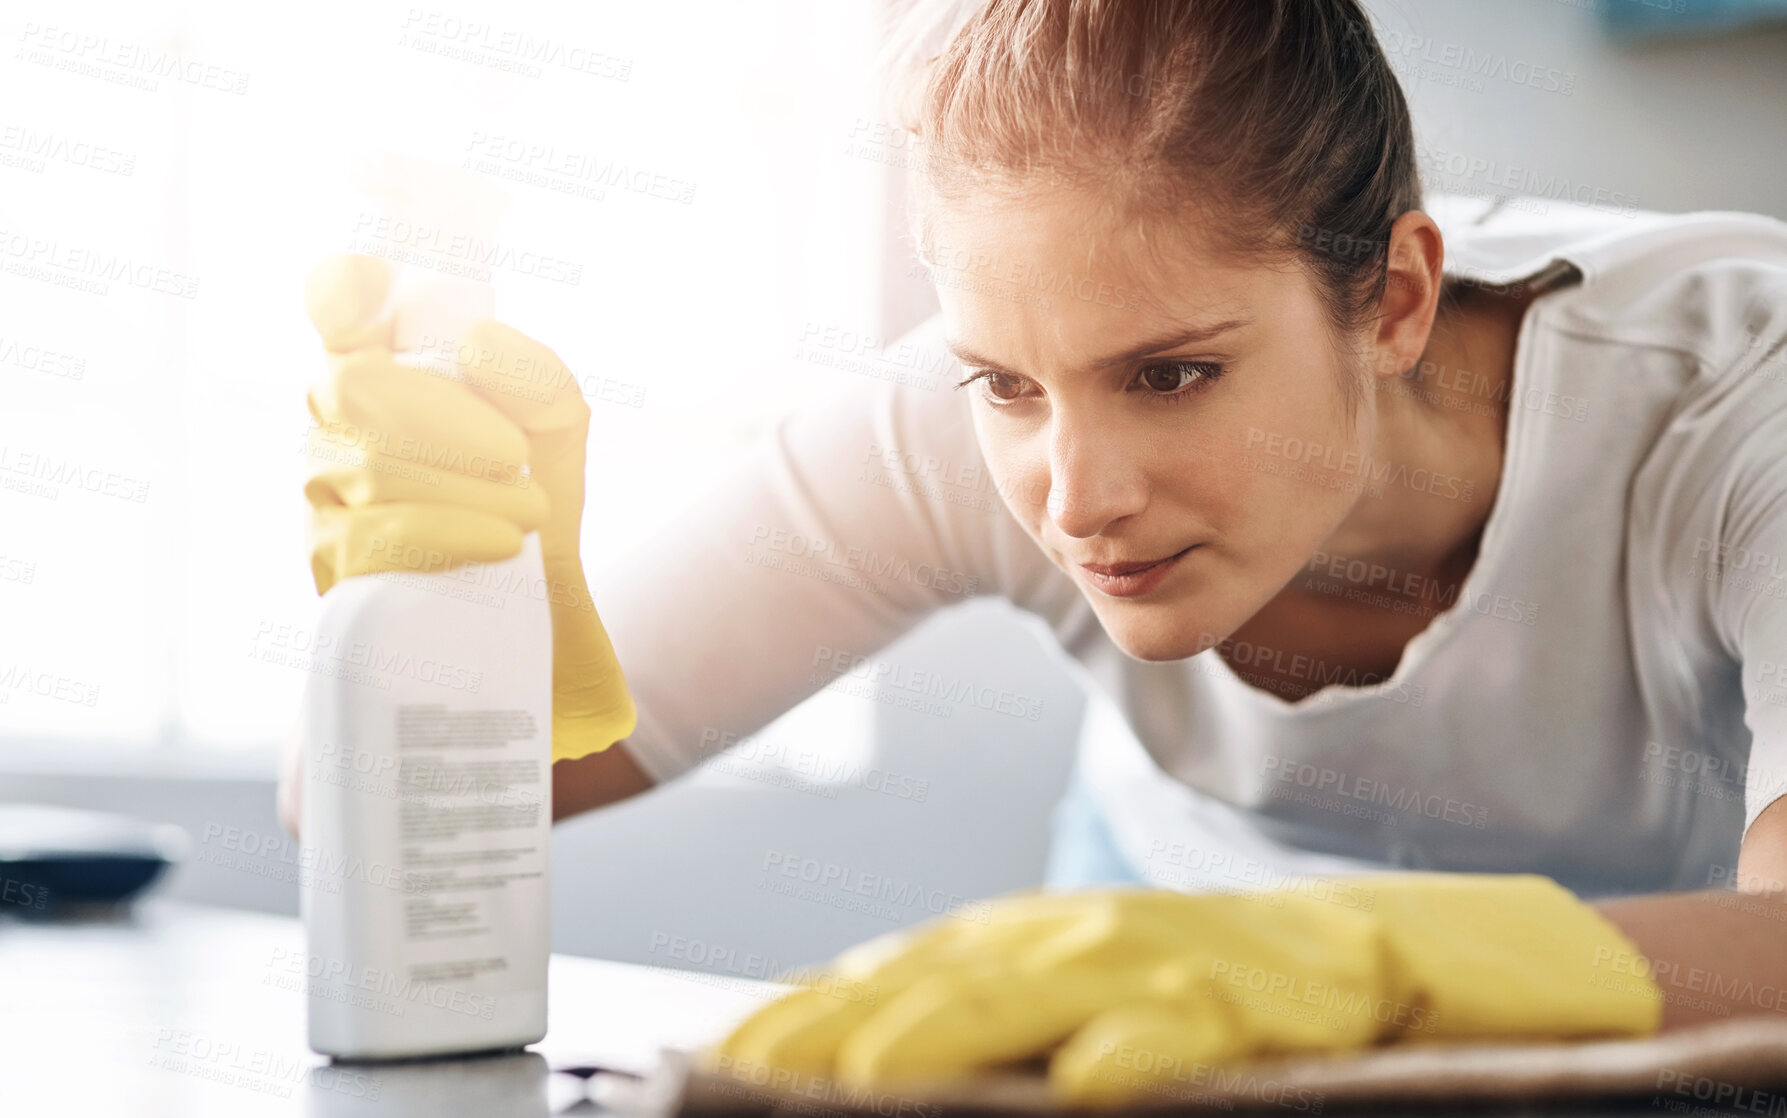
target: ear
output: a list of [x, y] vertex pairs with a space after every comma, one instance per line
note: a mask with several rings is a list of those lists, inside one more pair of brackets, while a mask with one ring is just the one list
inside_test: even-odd
[[1442, 281], [1443, 239], [1436, 223], [1422, 211], [1414, 210], [1402, 214], [1393, 224], [1389, 240], [1386, 281], [1372, 343], [1371, 368], [1377, 377], [1397, 376], [1415, 365], [1425, 350], [1436, 315]]

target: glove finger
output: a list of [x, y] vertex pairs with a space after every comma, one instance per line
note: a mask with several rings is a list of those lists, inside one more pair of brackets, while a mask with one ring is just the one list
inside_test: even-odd
[[954, 1080], [978, 1069], [1043, 1055], [1125, 993], [1124, 975], [1077, 968], [1064, 971], [984, 973], [968, 976], [939, 973], [916, 983], [867, 1018], [845, 1038], [837, 1053], [837, 1077], [846, 1083], [881, 1085]]
[[578, 382], [554, 351], [513, 327], [493, 320], [483, 320], [471, 326], [456, 353], [456, 366], [461, 379], [475, 388], [482, 396], [530, 435], [567, 431], [586, 432], [591, 412]]
[[[825, 970], [830, 975], [876, 991], [879, 1008], [803, 990], [760, 1011], [741, 1025], [716, 1051], [734, 1061], [825, 1076], [838, 1074], [839, 1045], [866, 1020], [876, 1029], [861, 1044], [857, 1074], [877, 1074], [879, 1046], [886, 1044], [888, 1065], [898, 1071], [898, 1062], [907, 1059], [943, 995], [935, 987], [949, 975], [968, 975], [983, 988], [990, 972], [1008, 973], [1009, 961], [1021, 955], [1036, 961], [1064, 951], [1063, 930], [1078, 928], [1080, 942], [1101, 918], [1088, 918], [1085, 898], [1059, 893], [1035, 893], [1000, 899], [991, 906], [984, 924], [946, 915], [865, 941], [838, 955]], [[885, 1021], [878, 1020], [916, 990], [929, 984], [931, 993], [922, 992]], [[1074, 982], [1072, 999], [1081, 997], [1084, 984]], [[1056, 1038], [1071, 1029], [1057, 1026]]]
[[[1004, 895], [960, 912], [937, 916], [910, 929], [887, 934], [858, 945], [838, 957], [838, 965], [856, 968], [852, 971], [899, 989], [940, 970], [972, 969], [988, 962], [1022, 958], [1026, 968], [1035, 970], [1067, 964], [1109, 943], [1120, 922], [1113, 906], [1116, 891], [1086, 890], [1073, 892], [1028, 890]], [[1119, 952], [1123, 963], [1134, 948], [1133, 941]]]
[[313, 428], [306, 447], [311, 470], [304, 487], [305, 497], [314, 508], [337, 506], [360, 508], [382, 503], [409, 503], [460, 508], [502, 518], [515, 524], [524, 532], [537, 529], [548, 513], [548, 496], [535, 485], [516, 485], [423, 467], [411, 459], [395, 458], [334, 441], [328, 428]]
[[[1035, 971], [1068, 966], [1077, 961], [1090, 961], [1102, 953], [1116, 955], [1111, 961], [1120, 965], [1131, 963], [1138, 948], [1136, 910], [1132, 904], [1128, 922], [1119, 919], [1114, 891], [1026, 892], [1004, 895], [975, 909], [938, 916], [913, 927], [885, 934], [857, 945], [838, 956], [832, 965], [838, 973], [881, 984], [890, 996], [931, 975], [944, 972], [969, 972], [991, 966], [1007, 967], [1020, 960], [1022, 968]], [[1128, 929], [1125, 943], [1116, 943], [1117, 932]]]
[[534, 476], [562, 504], [551, 523], [541, 530], [542, 549], [547, 565], [576, 554], [585, 489], [585, 466], [591, 411], [575, 379], [555, 352], [520, 331], [496, 321], [486, 320], [473, 324], [455, 355], [458, 376], [529, 435], [529, 464]]
[[379, 258], [356, 254], [338, 254], [319, 261], [305, 278], [304, 295], [307, 313], [327, 349], [333, 352], [345, 352], [368, 345], [391, 345], [392, 280], [388, 264]]
[[386, 503], [357, 508], [341, 506], [316, 508], [311, 519], [311, 556], [313, 577], [320, 594], [345, 577], [387, 571], [442, 571], [471, 562], [498, 562], [520, 553], [523, 532], [509, 521], [491, 514], [448, 506], [411, 503]]
[[962, 953], [961, 940], [977, 936], [971, 925], [948, 916], [938, 916], [909, 927], [885, 933], [853, 946], [838, 955], [830, 964], [831, 972], [854, 980], [877, 983], [887, 997], [934, 972]]
[[735, 1028], [731, 1034], [703, 1055], [709, 1069], [737, 1074], [769, 1069], [828, 1079], [832, 1077], [837, 1049], [844, 1037], [873, 1011], [873, 1005], [809, 987], [798, 989], [760, 1009]]
[[1050, 1061], [1048, 1075], [1051, 1092], [1062, 1101], [1085, 1105], [1106, 1104], [1150, 1098], [1177, 1098], [1184, 1102], [1201, 1095], [1214, 1067], [1244, 1054], [1252, 1040], [1241, 1031], [1240, 1024], [1218, 1001], [1187, 1001], [1175, 1004], [1165, 1002], [1122, 1005], [1095, 1016], [1057, 1049]]
[[368, 346], [347, 354], [331, 357], [329, 372], [311, 388], [308, 399], [312, 416], [332, 440], [416, 463], [420, 467], [520, 485], [529, 455], [529, 438], [510, 418], [452, 377], [402, 364], [381, 346]]
[[844, 1036], [874, 1009], [930, 972], [929, 965], [921, 962], [933, 942], [959, 932], [941, 921], [928, 921], [920, 925], [889, 932], [849, 948], [817, 971], [798, 972], [784, 978], [802, 983], [801, 987], [752, 1015], [709, 1053], [740, 1069], [768, 1067], [827, 1077], [833, 1076], [836, 1051]]
[[554, 735], [554, 760], [573, 759], [604, 749], [632, 734], [636, 730], [638, 714], [618, 658], [587, 593], [577, 597], [560, 595], [562, 584], [549, 574], [546, 587], [553, 615]]

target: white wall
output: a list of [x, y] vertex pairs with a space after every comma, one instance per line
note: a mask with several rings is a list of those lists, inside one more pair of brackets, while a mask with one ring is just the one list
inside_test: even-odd
[[[1430, 186], [1460, 191], [1510, 193], [1505, 182], [1533, 183], [1527, 194], [1561, 189], [1561, 184], [1634, 199], [1639, 208], [1666, 210], [1739, 209], [1787, 217], [1787, 143], [1780, 112], [1787, 103], [1787, 26], [1763, 26], [1728, 35], [1653, 41], [1641, 46], [1621, 46], [1605, 37], [1594, 7], [1632, 0], [1365, 0], [1411, 104]], [[1539, 69], [1536, 88], [1464, 69], [1467, 50], [1491, 72], [1526, 76]], [[1444, 173], [1462, 164], [1467, 173]]]

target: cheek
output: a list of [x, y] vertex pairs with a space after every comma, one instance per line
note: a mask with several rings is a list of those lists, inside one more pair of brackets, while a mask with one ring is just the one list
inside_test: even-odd
[[1346, 386], [1355, 377], [1344, 370], [1340, 355], [1324, 353], [1321, 361], [1301, 362], [1289, 352], [1274, 359], [1271, 375], [1260, 377], [1262, 390], [1250, 397], [1233, 427], [1238, 449], [1254, 454], [1269, 453], [1279, 457], [1319, 459], [1364, 449], [1361, 438], [1370, 428], [1362, 422], [1372, 406], [1368, 398], [1361, 401], [1357, 414], [1349, 419]]
[[1021, 525], [1033, 530], [1046, 515], [1046, 505], [1049, 489], [1049, 470], [1044, 442], [1014, 431], [1010, 425], [988, 417], [986, 405], [976, 402], [971, 405], [974, 428], [989, 477], [1003, 501]]
[[1247, 581], [1248, 612], [1264, 602], [1253, 600], [1287, 582], [1331, 536], [1374, 485], [1368, 421], [1362, 408], [1360, 424], [1349, 425], [1343, 411], [1325, 405], [1282, 408], [1263, 413], [1234, 431], [1229, 451], [1217, 472], [1226, 482], [1221, 492], [1208, 492], [1205, 497], [1224, 519], [1217, 526], [1227, 544], [1226, 554], [1237, 561], [1236, 576]]

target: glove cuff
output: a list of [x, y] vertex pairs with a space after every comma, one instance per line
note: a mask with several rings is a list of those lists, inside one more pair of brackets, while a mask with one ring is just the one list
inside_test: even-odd
[[1663, 994], [1649, 976], [1650, 966], [1632, 941], [1608, 919], [1552, 879], [1538, 874], [1434, 874], [1388, 875], [1372, 879], [1383, 924], [1388, 967], [1401, 997], [1428, 1010], [1427, 1032], [1445, 1037], [1510, 1039], [1649, 1035], [1660, 1027]]

